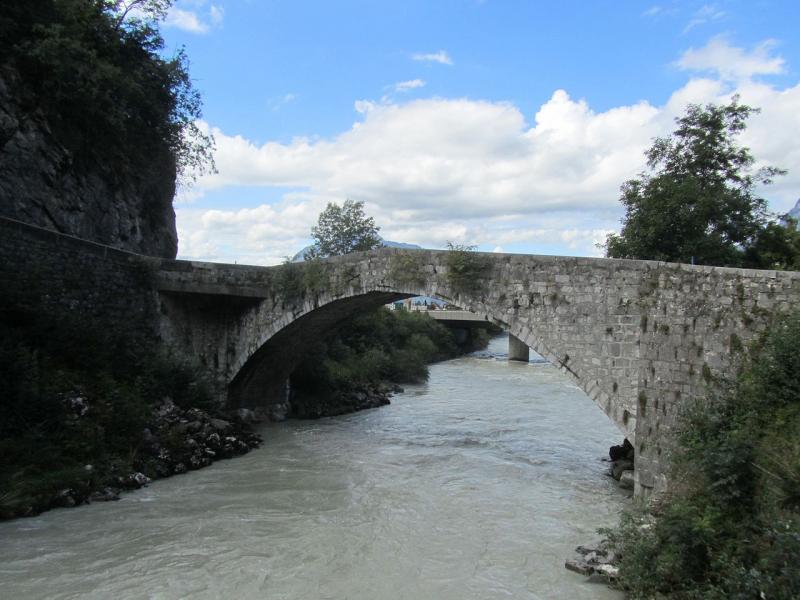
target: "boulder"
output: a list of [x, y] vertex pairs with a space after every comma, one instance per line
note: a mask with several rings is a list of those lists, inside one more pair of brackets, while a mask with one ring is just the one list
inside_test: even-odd
[[90, 502], [95, 502], [116, 501], [120, 499], [119, 495], [118, 490], [110, 487], [106, 487], [101, 490], [96, 491], [90, 495]]
[[626, 489], [634, 489], [634, 470], [624, 470], [621, 474], [619, 480], [619, 484], [621, 488]]
[[612, 463], [611, 470], [611, 475], [615, 480], [619, 481], [621, 476], [624, 471], [629, 470], [633, 470], [634, 466], [633, 462], [629, 460], [625, 459], [620, 459]]
[[572, 571], [586, 576], [590, 575], [594, 572], [594, 568], [585, 561], [581, 559], [567, 559], [565, 562], [565, 568]]
[[626, 437], [622, 445], [617, 445], [609, 447], [609, 456], [612, 461], [623, 460], [621, 459], [634, 460], [634, 447]]
[[212, 418], [210, 420], [210, 424], [213, 429], [219, 432], [224, 432], [228, 431], [231, 427], [231, 423], [227, 421], [222, 419]]

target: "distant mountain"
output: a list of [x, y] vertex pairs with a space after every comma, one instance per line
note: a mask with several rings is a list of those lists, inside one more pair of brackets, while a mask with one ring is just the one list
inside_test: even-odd
[[[392, 241], [388, 240], [381, 240], [386, 247], [408, 249], [422, 249], [422, 247], [418, 245]], [[291, 262], [301, 262], [305, 260], [306, 253], [312, 249], [314, 245], [310, 245], [305, 247], [292, 257]]]
[[790, 217], [800, 220], [800, 199], [798, 199], [793, 209], [792, 209], [786, 214]]

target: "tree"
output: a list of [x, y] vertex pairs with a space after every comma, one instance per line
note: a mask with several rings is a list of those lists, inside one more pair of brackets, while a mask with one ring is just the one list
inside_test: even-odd
[[800, 270], [800, 232], [797, 228], [798, 224], [797, 220], [785, 214], [781, 223], [768, 223], [757, 235], [752, 245], [746, 249], [744, 267], [764, 269], [787, 270]]
[[364, 251], [380, 247], [384, 244], [378, 234], [380, 228], [376, 226], [372, 217], [368, 217], [364, 214], [362, 201], [353, 201], [347, 198], [341, 207], [335, 203], [328, 203], [327, 207], [319, 216], [317, 225], [311, 229], [311, 234], [315, 241], [312, 249], [306, 253], [306, 258], [319, 258], [347, 254], [353, 252]]
[[766, 201], [755, 193], [756, 184], [771, 184], [772, 177], [786, 173], [773, 166], [751, 171], [755, 161], [748, 148], [737, 145], [736, 138], [746, 127], [746, 120], [759, 110], [739, 103], [736, 95], [728, 105], [689, 105], [685, 115], [675, 120], [679, 126], [669, 137], [657, 138], [645, 154], [649, 170], [623, 184], [621, 200], [626, 209], [621, 235], [609, 234], [606, 243], [607, 256], [615, 258], [631, 258], [735, 266], [743, 264], [746, 250], [755, 240], [767, 223]]
[[165, 18], [169, 9], [173, 3], [173, 0], [104, 0], [104, 5], [117, 14], [116, 21], [116, 28], [120, 27], [130, 15], [141, 15], [148, 19], [159, 21]]

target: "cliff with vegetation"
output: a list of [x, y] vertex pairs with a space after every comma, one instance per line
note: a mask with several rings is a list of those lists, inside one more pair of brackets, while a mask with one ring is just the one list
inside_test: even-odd
[[163, 42], [157, 28], [158, 9], [165, 3], [141, 2], [135, 18], [122, 11], [120, 3], [97, 0], [34, 0], [0, 4], [0, 215], [134, 252], [172, 258], [178, 252], [173, 203], [177, 176], [209, 165], [211, 142], [194, 124], [200, 113], [199, 97], [191, 85], [182, 52], [169, 59], [162, 56]]
[[172, 200], [175, 192], [176, 164], [165, 147], [158, 150], [160, 155], [133, 175], [121, 176], [111, 164], [98, 163], [80, 164], [73, 150], [61, 140], [46, 112], [36, 107], [33, 95], [16, 70], [7, 68], [0, 72], [0, 214], [8, 217], [63, 233], [143, 254], [174, 258], [177, 252], [177, 235]]

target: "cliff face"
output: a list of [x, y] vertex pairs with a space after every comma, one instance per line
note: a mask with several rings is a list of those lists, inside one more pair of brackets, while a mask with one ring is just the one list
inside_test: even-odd
[[0, 71], [0, 215], [64, 233], [146, 255], [174, 258], [177, 252], [177, 235], [172, 201], [175, 191], [176, 171], [174, 161], [166, 148], [161, 156], [153, 156], [147, 170], [125, 178], [116, 177], [109, 165], [79, 166], [70, 152], [57, 140], [49, 123], [41, 112], [28, 107], [22, 99], [24, 95], [12, 71]]

